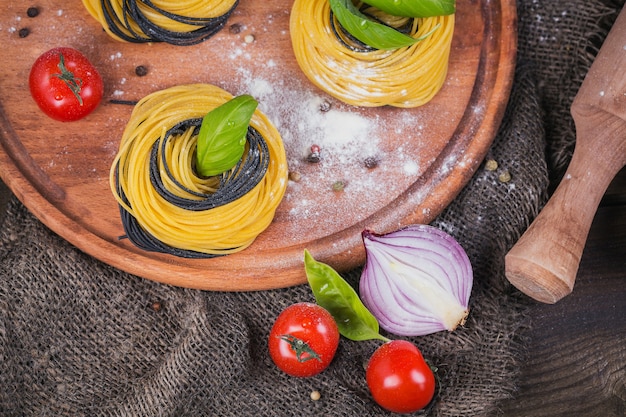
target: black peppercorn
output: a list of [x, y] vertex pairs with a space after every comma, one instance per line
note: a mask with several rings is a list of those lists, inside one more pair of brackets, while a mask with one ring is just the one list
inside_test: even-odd
[[147, 75], [148, 71], [147, 67], [143, 65], [140, 65], [135, 68], [135, 74], [140, 77]]
[[39, 9], [36, 7], [29, 7], [27, 10], [27, 15], [28, 17], [33, 18], [39, 15]]
[[379, 163], [379, 159], [373, 156], [372, 156], [365, 158], [363, 162], [364, 166], [369, 169], [372, 169], [377, 167]]

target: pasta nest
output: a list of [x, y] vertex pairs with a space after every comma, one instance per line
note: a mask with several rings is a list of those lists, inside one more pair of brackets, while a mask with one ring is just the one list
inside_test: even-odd
[[[423, 105], [430, 101], [442, 87], [447, 76], [450, 51], [454, 29], [454, 15], [412, 19], [408, 35], [418, 38], [433, 31], [428, 37], [410, 46], [392, 50], [367, 50], [352, 48], [343, 41], [337, 32], [338, 23], [334, 21], [329, 2], [325, 0], [294, 0], [290, 18], [290, 34], [294, 53], [301, 70], [312, 83], [330, 95], [348, 104], [367, 107], [390, 106], [409, 108]], [[380, 11], [379, 18], [385, 18]]]
[[189, 258], [213, 257], [241, 251], [246, 248], [270, 225], [287, 187], [287, 164], [285, 151], [281, 136], [269, 119], [257, 109], [253, 115], [248, 130], [246, 148], [243, 156], [235, 167], [219, 176], [209, 177], [199, 176], [194, 168], [197, 134], [203, 117], [210, 111], [234, 97], [229, 93], [211, 84], [191, 84], [173, 87], [155, 92], [145, 97], [136, 104], [121, 138], [120, 147], [110, 169], [110, 187], [119, 205], [126, 237], [139, 248]]

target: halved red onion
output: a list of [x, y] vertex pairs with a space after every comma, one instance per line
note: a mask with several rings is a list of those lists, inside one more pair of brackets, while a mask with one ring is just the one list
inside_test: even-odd
[[468, 304], [473, 282], [473, 273], [470, 261], [464, 249], [452, 236], [433, 226], [417, 224], [381, 236], [365, 229], [362, 234], [366, 252], [366, 263], [360, 279], [360, 296], [363, 302], [378, 320], [382, 328], [396, 335], [411, 336], [420, 336], [444, 330], [452, 331], [460, 324], [464, 323], [469, 311]]

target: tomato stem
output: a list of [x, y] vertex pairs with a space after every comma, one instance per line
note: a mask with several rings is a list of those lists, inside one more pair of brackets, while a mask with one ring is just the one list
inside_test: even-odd
[[57, 77], [65, 83], [75, 96], [79, 102], [82, 107], [83, 103], [83, 100], [80, 94], [83, 82], [82, 79], [78, 78], [70, 71], [66, 68], [64, 57], [61, 52], [59, 55], [59, 62], [58, 67], [61, 72], [60, 74], [54, 74], [51, 76]]
[[321, 362], [322, 361], [320, 357], [307, 343], [300, 339], [289, 334], [279, 336], [279, 338], [287, 342], [292, 350], [295, 352], [297, 360], [302, 363], [312, 359], [315, 359]]

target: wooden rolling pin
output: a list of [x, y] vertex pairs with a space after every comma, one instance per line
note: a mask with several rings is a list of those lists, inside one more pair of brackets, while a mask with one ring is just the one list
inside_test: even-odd
[[576, 144], [572, 159], [561, 182], [548, 202], [528, 229], [505, 257], [505, 273], [508, 280], [520, 290], [532, 298], [545, 303], [555, 303], [570, 293], [573, 289], [581, 257], [591, 225], [601, 199], [610, 183], [616, 175], [626, 164], [626, 10], [622, 10], [584, 80], [572, 104], [571, 111], [576, 126]]

